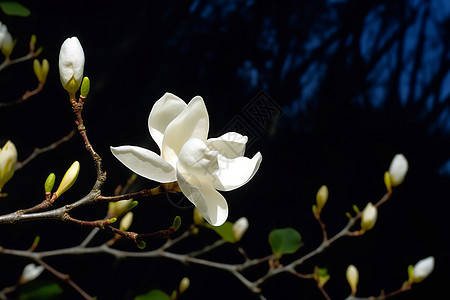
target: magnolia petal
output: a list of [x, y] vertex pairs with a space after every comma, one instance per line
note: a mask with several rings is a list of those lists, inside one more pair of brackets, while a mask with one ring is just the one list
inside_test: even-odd
[[165, 93], [153, 106], [148, 119], [148, 126], [150, 134], [161, 150], [165, 130], [169, 124], [171, 122], [186, 108], [187, 104], [181, 99], [175, 95], [170, 93]]
[[157, 154], [147, 149], [134, 146], [121, 146], [119, 147], [111, 147], [111, 150], [114, 156], [127, 167], [135, 173], [148, 179], [163, 183], [172, 182], [176, 180], [176, 176], [175, 169], [170, 164], [165, 161]]
[[257, 171], [260, 165], [262, 160], [262, 156], [260, 152], [257, 152], [252, 159], [245, 157], [240, 157], [233, 159], [229, 159], [219, 154], [218, 158], [219, 164], [219, 171], [215, 175], [216, 179], [212, 183], [215, 189], [222, 191], [228, 191], [233, 190], [247, 183], [254, 175]]
[[219, 170], [218, 157], [218, 151], [211, 151], [202, 140], [196, 138], [192, 138], [187, 141], [182, 148], [178, 156], [177, 167], [182, 174], [187, 174], [194, 176], [200, 180], [205, 181], [212, 182], [214, 178], [213, 174]]
[[239, 157], [244, 155], [245, 150], [245, 146], [248, 140], [247, 136], [244, 136], [236, 132], [228, 132], [217, 138], [211, 138], [206, 141], [206, 144], [210, 150], [216, 150], [222, 155], [226, 157], [231, 159]]
[[200, 96], [195, 96], [186, 107], [167, 127], [165, 131], [162, 146], [162, 157], [173, 166], [175, 167], [178, 155], [180, 152], [184, 144], [191, 138], [197, 138], [204, 141], [206, 140], [209, 129], [209, 119], [207, 110], [203, 100]]
[[179, 187], [183, 193], [197, 208], [201, 214], [206, 220], [209, 223], [214, 226], [220, 226], [226, 221], [228, 214], [228, 206], [224, 197], [218, 192], [209, 183], [203, 182], [192, 176], [187, 176], [185, 177], [177, 170], [177, 178]]

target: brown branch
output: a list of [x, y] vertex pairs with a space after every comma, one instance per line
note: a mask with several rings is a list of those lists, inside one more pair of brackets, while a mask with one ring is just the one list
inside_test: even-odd
[[14, 101], [6, 102], [0, 102], [0, 108], [3, 107], [8, 107], [16, 105], [18, 105], [24, 102], [28, 99], [42, 91], [43, 88], [45, 84], [45, 81], [40, 81], [38, 85], [35, 90], [29, 91], [27, 90], [21, 97]]
[[43, 266], [44, 268], [53, 274], [57, 277], [66, 282], [74, 288], [84, 299], [93, 300], [94, 298], [88, 294], [72, 280], [68, 274], [62, 273], [52, 267], [42, 260], [43, 259], [35, 258], [36, 262]]
[[35, 148], [32, 154], [22, 162], [18, 162], [16, 166], [16, 171], [19, 170], [39, 155], [48, 151], [52, 150], [56, 148], [61, 144], [71, 139], [75, 133], [75, 130], [72, 130], [70, 133], [59, 140], [46, 147], [42, 148]]

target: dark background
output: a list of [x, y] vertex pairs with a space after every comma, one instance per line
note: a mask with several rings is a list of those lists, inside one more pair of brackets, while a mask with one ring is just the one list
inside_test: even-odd
[[[270, 254], [267, 235], [274, 228], [293, 227], [302, 234], [304, 246], [299, 253], [283, 258], [286, 263], [314, 249], [321, 241], [320, 228], [310, 212], [317, 190], [323, 183], [328, 186], [331, 196], [322, 215], [331, 236], [346, 224], [345, 214], [356, 203], [361, 209], [369, 202], [376, 202], [384, 193], [383, 175], [395, 153], [404, 153], [410, 164], [408, 175], [391, 200], [381, 207], [375, 228], [360, 238], [343, 238], [326, 251], [298, 268], [299, 273], [311, 273], [315, 265], [328, 268], [331, 278], [325, 287], [333, 299], [343, 299], [350, 293], [345, 278], [346, 266], [354, 263], [360, 271], [359, 296], [378, 295], [383, 288], [387, 293], [400, 287], [407, 278], [407, 266], [433, 254], [436, 260], [435, 270], [429, 278], [394, 299], [448, 299], [449, 262], [450, 90], [450, 4], [447, 0], [401, 1], [268, 1], [234, 0], [192, 1], [62, 2], [38, 1], [23, 2], [33, 13], [27, 18], [0, 16], [17, 42], [13, 57], [26, 53], [30, 36], [33, 32], [44, 49], [40, 57], [49, 59], [50, 71], [44, 91], [26, 103], [0, 110], [1, 143], [11, 138], [19, 152], [19, 160], [25, 159], [35, 147], [45, 147], [74, 129], [74, 118], [65, 92], [60, 85], [57, 64], [60, 45], [68, 37], [77, 36], [83, 46], [86, 58], [85, 75], [90, 77], [93, 86], [85, 107], [84, 116], [90, 140], [102, 159], [108, 178], [102, 193], [109, 195], [132, 174], [111, 156], [108, 146], [132, 144], [158, 151], [147, 130], [147, 119], [153, 103], [168, 90], [187, 101], [198, 94], [204, 98], [210, 117], [210, 137], [218, 135], [238, 122], [252, 139], [246, 155], [250, 157], [259, 150], [263, 155], [262, 166], [252, 181], [236, 191], [224, 193], [229, 203], [231, 222], [244, 215], [250, 220], [250, 227], [241, 244], [251, 258]], [[223, 271], [164, 260], [128, 259], [118, 262], [106, 255], [52, 258], [47, 261], [59, 270], [68, 273], [87, 292], [102, 299], [129, 299], [158, 287], [170, 294], [184, 275], [190, 277], [192, 283], [184, 299], [257, 299], [235, 278]], [[1, 200], [0, 213], [6, 213], [33, 205], [42, 200], [43, 181], [51, 171], [60, 178], [75, 159], [81, 162], [80, 176], [75, 186], [60, 200], [64, 204], [83, 196], [90, 190], [95, 178], [95, 170], [80, 138], [76, 136], [56, 150], [43, 155], [15, 174], [4, 190], [11, 195]], [[36, 235], [42, 236], [39, 251], [77, 245], [90, 230], [55, 221], [0, 226], [0, 245], [8, 248], [27, 249]], [[142, 199], [135, 211], [134, 232], [151, 232], [169, 226], [175, 214], [182, 217], [184, 230], [190, 225], [192, 209], [176, 208], [163, 196], [153, 199]], [[313, 281], [282, 275], [267, 281], [263, 286], [263, 294], [269, 299], [322, 299]], [[0, 74], [1, 102], [13, 101], [36, 83], [30, 61], [6, 69]], [[27, 260], [0, 255], [1, 271], [0, 288], [14, 284]], [[255, 123], [248, 111], [262, 96], [282, 112], [267, 111], [261, 123]], [[227, 245], [205, 257], [222, 262], [240, 262], [234, 245]], [[214, 234], [202, 231], [204, 238], [195, 238], [174, 250], [182, 252], [197, 249], [215, 240]], [[106, 205], [96, 205], [75, 211], [75, 217], [92, 220], [104, 217]], [[136, 181], [135, 190], [157, 186], [141, 178]], [[69, 286], [57, 280], [68, 298], [79, 297]], [[263, 274], [264, 269], [255, 268], [246, 273], [252, 280]], [[123, 240], [117, 247], [135, 250], [134, 246]], [[38, 280], [55, 281], [51, 274], [45, 272]], [[97, 239], [98, 244], [111, 236], [103, 232]], [[161, 242], [151, 241], [147, 248], [157, 247]]]

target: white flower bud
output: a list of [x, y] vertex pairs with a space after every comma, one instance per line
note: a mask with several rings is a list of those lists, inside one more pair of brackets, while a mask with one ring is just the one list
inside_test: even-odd
[[5, 145], [0, 150], [0, 191], [1, 191], [5, 183], [9, 181], [12, 177], [14, 173], [16, 167], [17, 159], [17, 151], [15, 145], [11, 141], [7, 141]]
[[393, 159], [390, 165], [389, 170], [389, 174], [391, 179], [391, 183], [393, 187], [400, 185], [404, 180], [405, 177], [408, 170], [408, 162], [403, 154], [396, 154]]
[[69, 93], [71, 97], [74, 97], [75, 93], [79, 88], [82, 82], [85, 59], [83, 49], [77, 37], [73, 37], [65, 40], [60, 49], [59, 62], [60, 79], [63, 86]]
[[134, 199], [129, 199], [127, 200], [122, 200], [115, 202], [109, 202], [108, 210], [107, 215], [110, 217], [117, 217], [119, 216], [127, 210], [128, 210], [133, 200]]
[[8, 27], [0, 22], [0, 48], [1, 48], [4, 38], [7, 32], [8, 32], [7, 28]]
[[377, 218], [377, 208], [373, 204], [369, 202], [366, 206], [362, 212], [361, 223], [361, 231], [365, 231], [369, 230], [373, 228], [376, 222]]
[[351, 288], [353, 297], [356, 294], [358, 281], [359, 281], [359, 273], [357, 269], [354, 265], [349, 265], [346, 271], [346, 277], [349, 284]]
[[15, 44], [14, 40], [12, 38], [11, 34], [7, 31], [6, 30], [1, 46], [1, 51], [6, 58], [9, 58], [14, 48]]
[[125, 231], [127, 231], [131, 225], [133, 220], [133, 213], [131, 212], [127, 212], [124, 217], [121, 219], [120, 224], [120, 230]]
[[240, 217], [233, 225], [233, 231], [236, 241], [239, 241], [245, 233], [249, 225], [248, 220], [246, 217]]
[[34, 265], [36, 264], [31, 263], [31, 264], [26, 265], [20, 278], [19, 281], [20, 284], [24, 284], [31, 281], [35, 279], [44, 271], [44, 267], [40, 265], [38, 266]]
[[417, 283], [420, 282], [430, 275], [434, 268], [434, 258], [435, 257], [431, 256], [417, 262], [413, 269], [413, 281]]

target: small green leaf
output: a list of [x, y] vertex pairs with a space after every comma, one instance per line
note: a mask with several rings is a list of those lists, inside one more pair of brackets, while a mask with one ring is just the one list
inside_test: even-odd
[[5, 14], [13, 16], [19, 16], [26, 17], [30, 15], [30, 10], [25, 7], [19, 3], [18, 2], [10, 1], [6, 1], [4, 2], [0, 2], [0, 7]]
[[181, 218], [178, 216], [177, 215], [174, 219], [172, 227], [176, 230], [174, 231], [177, 231], [181, 225]]
[[88, 77], [84, 77], [82, 81], [80, 92], [81, 96], [83, 97], [87, 97], [88, 93], [89, 95], [90, 87], [90, 81]]
[[134, 298], [136, 299], [133, 300], [170, 300], [170, 296], [168, 295], [164, 292], [160, 290], [156, 289], [154, 290], [152, 290], [145, 294], [140, 295]]
[[47, 178], [45, 182], [44, 187], [45, 192], [50, 193], [52, 190], [54, 186], [55, 182], [55, 178], [56, 178], [54, 173], [51, 173]]
[[300, 248], [301, 242], [301, 236], [298, 231], [292, 228], [284, 228], [282, 229], [276, 229], [271, 231], [269, 235], [269, 242], [272, 248], [272, 252], [276, 255], [281, 257], [284, 254], [289, 254], [294, 253]]
[[213, 230], [218, 234], [226, 241], [231, 243], [235, 243], [236, 242], [236, 238], [234, 234], [233, 227], [233, 223], [228, 221], [225, 222], [225, 223], [220, 226], [213, 226], [209, 224], [208, 224], [205, 226]]
[[57, 283], [46, 283], [38, 282], [40, 283], [35, 282], [34, 284], [31, 284], [25, 289], [21, 293], [19, 297], [20, 300], [24, 300], [55, 299], [60, 298], [57, 296], [62, 295], [63, 291]]

